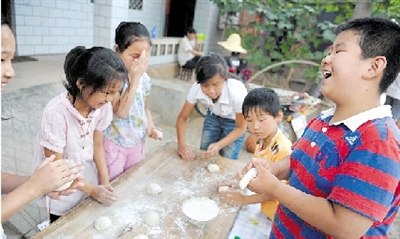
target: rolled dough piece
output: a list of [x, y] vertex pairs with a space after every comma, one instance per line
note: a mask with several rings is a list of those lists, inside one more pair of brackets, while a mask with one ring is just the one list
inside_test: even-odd
[[156, 129], [154, 129], [154, 131], [157, 135], [157, 139], [161, 139], [160, 140], [163, 138], [163, 134], [160, 130]]
[[228, 186], [221, 186], [218, 188], [218, 192], [226, 192], [230, 190], [230, 187]]
[[73, 180], [72, 180], [68, 182], [56, 189], [55, 191], [62, 191], [70, 187], [73, 182]]
[[155, 183], [152, 183], [148, 185], [147, 189], [147, 193], [153, 195], [158, 194], [162, 192], [162, 190], [161, 186]]
[[245, 189], [252, 179], [256, 177], [257, 173], [257, 172], [256, 168], [252, 168], [247, 172], [246, 173], [240, 181], [239, 183], [239, 187], [243, 190]]
[[219, 166], [216, 164], [209, 164], [207, 167], [208, 171], [212, 173], [216, 172], [220, 170]]
[[144, 217], [144, 220], [147, 225], [153, 227], [158, 225], [160, 221], [160, 217], [156, 212], [152, 211], [148, 212], [147, 212]]
[[95, 220], [94, 224], [94, 228], [99, 231], [101, 231], [106, 230], [110, 228], [112, 224], [112, 222], [108, 217], [102, 216]]
[[139, 234], [135, 236], [134, 235], [133, 239], [147, 239], [149, 238], [145, 235], [143, 234]]

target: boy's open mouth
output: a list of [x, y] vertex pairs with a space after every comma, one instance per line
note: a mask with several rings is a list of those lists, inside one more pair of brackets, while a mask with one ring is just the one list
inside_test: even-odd
[[326, 79], [330, 77], [331, 77], [332, 73], [329, 71], [323, 71], [323, 75], [324, 79]]

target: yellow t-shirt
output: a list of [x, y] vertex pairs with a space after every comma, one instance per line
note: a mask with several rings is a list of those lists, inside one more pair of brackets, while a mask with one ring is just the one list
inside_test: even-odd
[[[292, 143], [278, 128], [278, 130], [268, 146], [264, 150], [260, 151], [258, 150], [262, 147], [262, 143], [256, 145], [254, 156], [259, 158], [263, 158], [272, 161], [270, 162], [275, 162], [281, 160], [287, 156], [291, 154], [292, 150], [291, 149]], [[273, 221], [274, 219], [274, 215], [278, 205], [278, 200], [272, 200], [265, 202], [261, 203], [261, 211], [269, 218]], [[285, 183], [287, 181], [282, 181]]]

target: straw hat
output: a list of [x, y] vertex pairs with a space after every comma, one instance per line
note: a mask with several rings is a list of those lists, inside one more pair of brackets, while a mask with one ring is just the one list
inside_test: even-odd
[[234, 33], [230, 35], [226, 41], [222, 41], [218, 42], [219, 45], [228, 50], [232, 52], [247, 53], [247, 52], [241, 45], [241, 38], [239, 34]]

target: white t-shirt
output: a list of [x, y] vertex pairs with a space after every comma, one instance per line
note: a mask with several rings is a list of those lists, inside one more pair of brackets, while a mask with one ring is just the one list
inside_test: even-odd
[[388, 88], [386, 92], [387, 95], [392, 97], [393, 98], [400, 100], [400, 73], [399, 73], [395, 80]]
[[247, 94], [247, 90], [245, 86], [241, 81], [231, 78], [229, 78], [224, 84], [223, 90], [217, 102], [213, 103], [211, 98], [204, 94], [201, 90], [200, 84], [194, 83], [190, 89], [187, 95], [187, 101], [193, 105], [199, 101], [208, 108], [209, 108], [212, 113], [223, 118], [236, 119], [236, 113], [242, 113], [242, 105], [245, 98]]
[[181, 66], [185, 65], [187, 61], [193, 58], [194, 58], [194, 56], [190, 51], [194, 48], [195, 44], [195, 40], [189, 41], [189, 40], [186, 35], [181, 40], [179, 46], [177, 55], [179, 64]]

